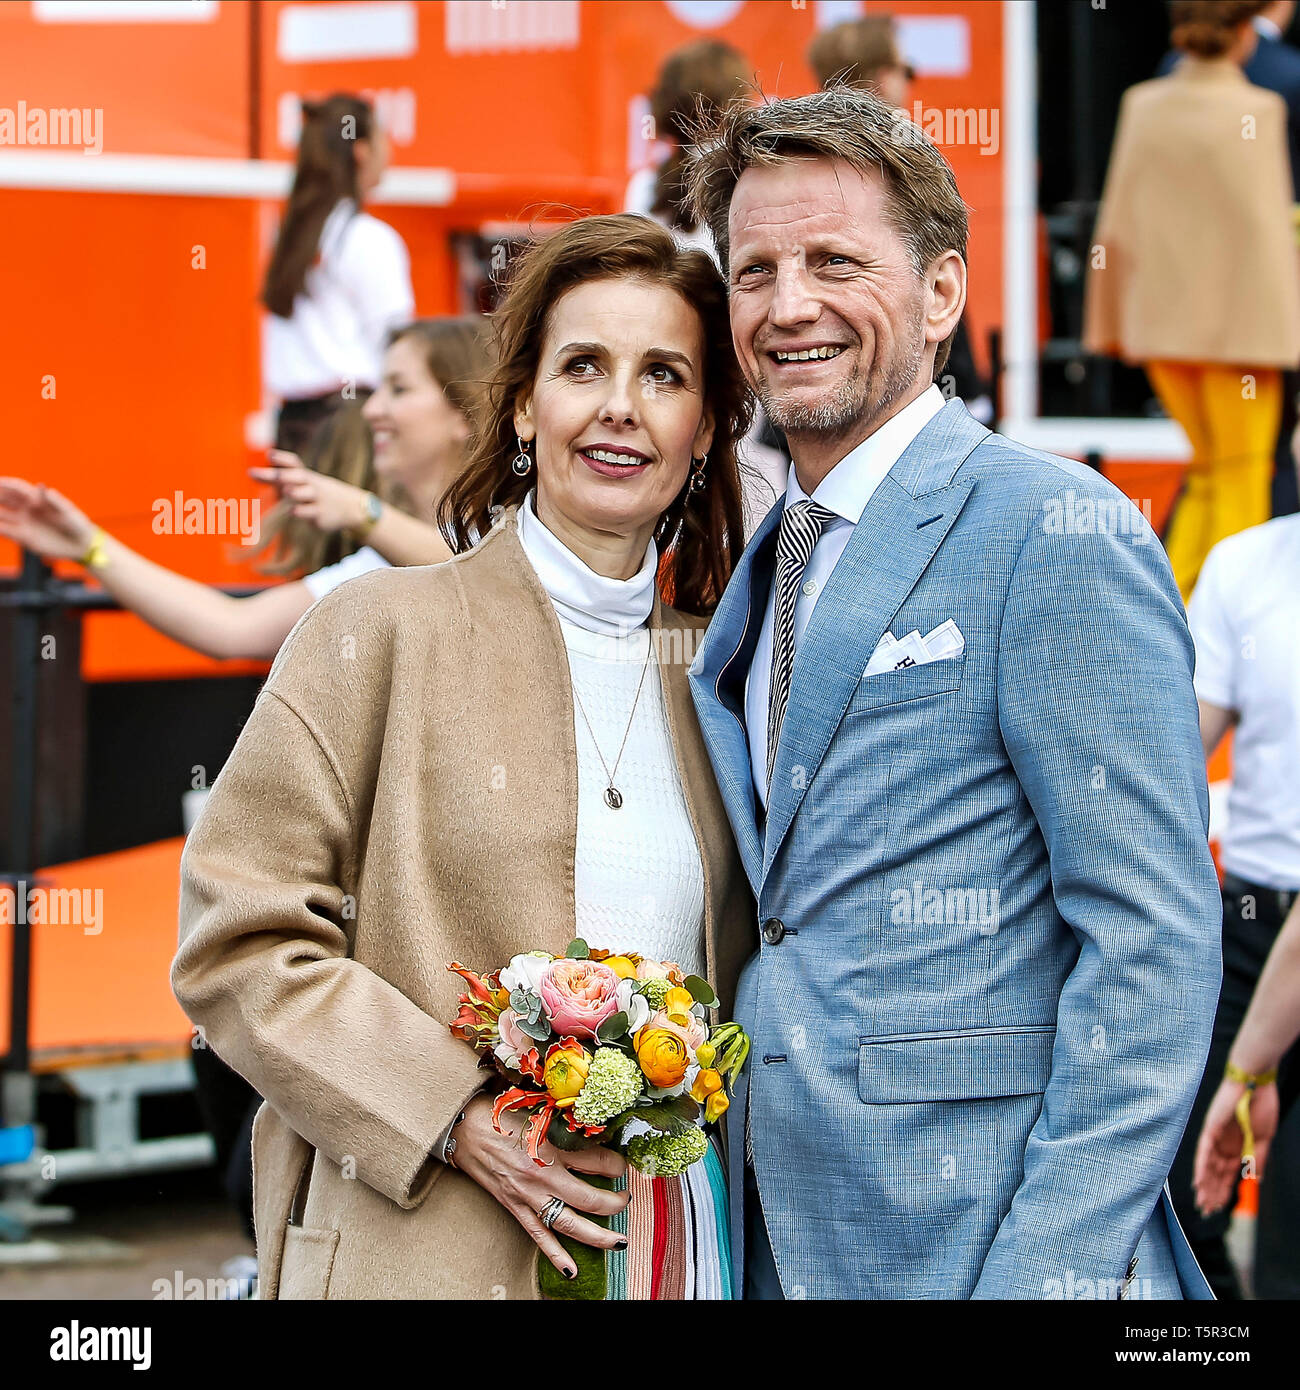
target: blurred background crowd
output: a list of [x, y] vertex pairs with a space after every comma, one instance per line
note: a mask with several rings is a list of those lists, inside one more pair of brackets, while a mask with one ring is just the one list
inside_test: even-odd
[[[1171, 1184], [1185, 1227], [1219, 1296], [1300, 1297], [1300, 1155], [1292, 1036], [1252, 1001], [1270, 955], [1275, 990], [1300, 992], [1282, 934], [1300, 889], [1300, 533], [1293, 440], [1300, 375], [1300, 42], [1293, 0], [1136, 0], [1124, 5], [938, 0], [788, 4], [783, 0], [535, 0], [365, 4], [35, 0], [0, 9], [0, 167], [7, 330], [0, 345], [13, 425], [0, 471], [0, 871], [10, 907], [0, 917], [0, 1297], [246, 1297], [256, 1288], [248, 1134], [258, 1097], [192, 1030], [169, 991], [180, 845], [283, 640], [314, 601], [377, 566], [436, 563], [450, 554], [433, 509], [462, 469], [492, 348], [489, 316], [518, 248], [581, 212], [635, 211], [716, 255], [684, 203], [683, 150], [724, 106], [846, 82], [873, 90], [941, 146], [970, 208], [972, 297], [939, 384], [989, 427], [1036, 447], [1085, 459], [1126, 490], [1161, 539], [1189, 609], [1224, 900], [1225, 983], [1206, 1078]], [[1247, 1178], [1229, 1209], [1207, 1219], [1192, 1200], [1192, 1151], [1243, 1027], [1282, 1063], [1279, 1116], [1263, 1182]], [[760, 415], [744, 445], [747, 534], [785, 488], [784, 440]], [[30, 886], [82, 893], [84, 921], [24, 921], [17, 906]]]

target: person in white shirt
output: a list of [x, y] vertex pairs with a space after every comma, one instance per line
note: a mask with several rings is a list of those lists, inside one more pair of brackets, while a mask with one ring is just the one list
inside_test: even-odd
[[391, 330], [415, 317], [407, 248], [394, 228], [361, 210], [365, 199], [378, 185], [387, 163], [387, 140], [367, 101], [339, 93], [319, 103], [303, 102], [303, 124], [293, 185], [263, 286], [262, 302], [270, 312], [264, 322], [263, 360], [265, 389], [280, 400], [276, 446], [300, 454], [317, 425], [344, 401], [378, 386], [386, 338]]
[[[298, 619], [319, 599], [350, 577], [387, 565], [433, 564], [447, 558], [451, 551], [434, 523], [435, 504], [463, 470], [474, 398], [490, 367], [485, 322], [480, 318], [419, 320], [397, 331], [388, 350], [380, 388], [359, 408], [368, 428], [360, 432], [360, 447], [374, 450], [374, 471], [381, 490], [392, 489], [412, 511], [383, 502], [375, 493], [278, 453], [274, 466], [249, 470], [256, 479], [273, 483], [294, 517], [328, 533], [340, 532], [367, 543], [335, 564], [245, 597], [235, 597], [151, 561], [105, 531], [56, 490], [19, 478], [0, 478], [0, 534], [49, 559], [79, 560], [121, 604], [164, 634], [216, 659], [271, 660]], [[316, 464], [331, 454], [332, 436], [324, 432], [311, 447]], [[330, 469], [347, 471], [337, 460]]]
[[[1225, 1069], [1252, 996], [1283, 923], [1300, 894], [1300, 515], [1286, 515], [1228, 537], [1210, 550], [1189, 603], [1188, 618], [1196, 649], [1195, 683], [1205, 754], [1212, 754], [1231, 726], [1233, 774], [1218, 856], [1223, 874], [1223, 983], [1205, 1075], [1170, 1180], [1179, 1214], [1201, 1264], [1220, 1296], [1241, 1296], [1223, 1244], [1234, 1200], [1207, 1216], [1197, 1211], [1191, 1190], [1196, 1143], [1211, 1102], [1225, 1080]], [[1268, 1170], [1262, 1177], [1252, 1283], [1255, 1297], [1300, 1298], [1300, 1254], [1293, 1235], [1300, 1221], [1300, 1120], [1279, 1129]], [[1300, 1062], [1300, 1054], [1293, 1046], [1283, 1059], [1283, 1077]]]

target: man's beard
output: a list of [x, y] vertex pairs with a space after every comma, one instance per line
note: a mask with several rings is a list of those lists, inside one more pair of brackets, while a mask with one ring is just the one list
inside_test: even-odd
[[849, 435], [859, 425], [877, 418], [890, 408], [913, 384], [920, 369], [924, 345], [923, 333], [909, 338], [909, 346], [891, 362], [883, 379], [878, 377], [873, 391], [871, 378], [857, 368], [828, 395], [812, 403], [773, 394], [765, 376], [760, 376], [755, 391], [771, 423], [787, 435], [812, 435], [834, 438]]

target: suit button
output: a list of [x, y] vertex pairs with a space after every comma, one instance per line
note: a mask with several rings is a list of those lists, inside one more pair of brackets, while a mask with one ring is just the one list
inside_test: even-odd
[[785, 934], [785, 925], [778, 919], [773, 918], [764, 922], [762, 929], [764, 940], [770, 945], [775, 945], [781, 942]]

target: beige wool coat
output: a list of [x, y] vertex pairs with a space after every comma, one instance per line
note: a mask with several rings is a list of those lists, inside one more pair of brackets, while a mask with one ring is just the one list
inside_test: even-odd
[[1300, 262], [1291, 223], [1292, 186], [1286, 140], [1286, 106], [1281, 96], [1251, 84], [1235, 62], [1184, 57], [1170, 75], [1134, 85], [1124, 95], [1093, 241], [1085, 298], [1083, 345], [1090, 352], [1117, 356], [1135, 364], [1162, 360], [1290, 368], [1300, 360]]
[[[528, 948], [562, 953], [574, 935], [577, 757], [568, 659], [558, 618], [519, 542], [512, 507], [474, 550], [440, 565], [375, 571], [339, 587], [307, 613], [288, 638], [185, 846], [181, 864], [180, 946], [171, 972], [175, 995], [210, 1045], [264, 1096], [253, 1130], [254, 1202], [262, 1298], [536, 1298], [536, 1248], [505, 1208], [467, 1177], [430, 1156], [436, 1139], [490, 1074], [448, 1030], [461, 982], [444, 968], [452, 960], [486, 972]], [[706, 621], [678, 613], [657, 600], [652, 615], [668, 722], [704, 867], [707, 969], [727, 1017], [740, 967], [757, 944], [753, 904], [696, 721], [685, 674]]]

